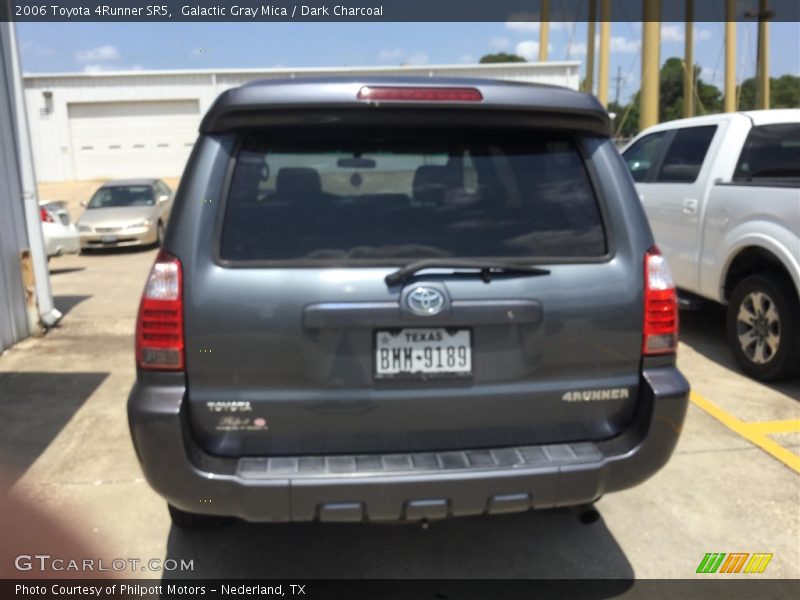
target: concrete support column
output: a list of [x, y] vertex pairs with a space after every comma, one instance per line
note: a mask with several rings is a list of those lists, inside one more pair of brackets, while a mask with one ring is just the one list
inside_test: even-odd
[[601, 0], [601, 11], [599, 59], [597, 99], [606, 107], [608, 102], [609, 64], [610, 40], [611, 27], [610, 16], [610, 0]]
[[695, 93], [695, 80], [693, 51], [694, 39], [694, 0], [686, 0], [685, 42], [684, 61], [683, 96], [683, 117], [690, 117], [694, 116]]
[[539, 43], [539, 62], [546, 62], [548, 58], [549, 32], [549, 26], [550, 10], [549, 0], [541, 0], [540, 30]]
[[660, 0], [643, 0], [643, 11], [644, 15], [642, 49], [642, 69], [640, 101], [640, 130], [658, 124], [659, 118], [660, 64]]
[[724, 103], [723, 108], [725, 112], [735, 112], [737, 108], [736, 73], [736, 34], [737, 24], [735, 20], [735, 0], [726, 0], [725, 48], [725, 73], [724, 96]]
[[594, 85], [595, 53], [596, 5], [596, 0], [589, 0], [588, 5], [587, 34], [587, 47], [586, 70], [584, 92], [593, 93]]
[[767, 0], [760, 0], [759, 7], [758, 36], [758, 54], [757, 77], [757, 108], [762, 109], [770, 109], [770, 96], [769, 55], [769, 24], [768, 20], [770, 16], [767, 4]]

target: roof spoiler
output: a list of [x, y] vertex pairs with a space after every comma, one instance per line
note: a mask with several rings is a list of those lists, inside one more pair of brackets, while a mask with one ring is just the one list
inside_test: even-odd
[[[288, 127], [319, 125], [364, 126], [383, 125], [394, 120], [398, 123], [413, 125], [440, 125], [517, 126], [580, 131], [604, 137], [612, 135], [609, 115], [594, 97], [561, 87], [485, 80], [412, 79], [370, 80], [330, 79], [322, 80], [302, 80], [257, 82], [229, 90], [220, 95], [201, 121], [200, 134], [221, 134], [244, 129], [281, 126]], [[391, 101], [371, 99], [360, 92], [367, 86], [373, 89], [384, 85], [409, 87], [414, 89], [433, 88], [438, 92], [454, 87], [462, 88], [466, 85], [479, 91], [482, 100], [439, 102], [414, 99]]]

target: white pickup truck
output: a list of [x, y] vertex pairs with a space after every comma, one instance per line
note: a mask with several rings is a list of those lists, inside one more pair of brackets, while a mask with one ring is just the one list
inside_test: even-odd
[[800, 109], [728, 113], [672, 121], [647, 129], [634, 138], [622, 152], [633, 177], [659, 247], [668, 260], [676, 282], [685, 297], [697, 296], [728, 305], [727, 328], [729, 344], [737, 363], [746, 374], [761, 380], [790, 379], [800, 375]]

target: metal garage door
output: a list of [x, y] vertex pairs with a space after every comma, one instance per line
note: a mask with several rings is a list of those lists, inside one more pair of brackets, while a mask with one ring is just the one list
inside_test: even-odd
[[76, 179], [180, 176], [197, 135], [200, 117], [198, 101], [194, 100], [179, 100], [175, 101], [145, 101], [90, 103], [73, 103], [68, 106], [75, 174]]

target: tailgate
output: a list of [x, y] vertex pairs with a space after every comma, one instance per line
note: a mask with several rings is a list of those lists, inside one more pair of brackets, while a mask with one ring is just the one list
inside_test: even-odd
[[[613, 241], [579, 138], [557, 132], [469, 129], [435, 131], [393, 128], [382, 130], [278, 130], [250, 133], [239, 145], [233, 176], [216, 217], [217, 237], [201, 246], [185, 282], [186, 356], [191, 424], [206, 450], [219, 455], [279, 455], [418, 451], [507, 446], [609, 438], [620, 430], [632, 415], [639, 382], [642, 317], [642, 258]], [[488, 283], [471, 269], [436, 268], [420, 271], [400, 285], [386, 285], [385, 276], [413, 260], [450, 257], [501, 258], [539, 265], [549, 272], [541, 276], [495, 273]]]

